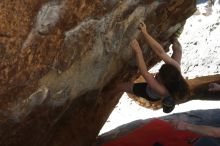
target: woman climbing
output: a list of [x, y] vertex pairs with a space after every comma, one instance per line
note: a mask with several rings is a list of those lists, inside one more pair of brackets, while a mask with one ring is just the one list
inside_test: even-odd
[[137, 40], [133, 40], [130, 44], [132, 48], [135, 55], [136, 61], [141, 74], [147, 82], [141, 83], [136, 83], [128, 82], [122, 83], [117, 85], [116, 88], [111, 91], [110, 95], [115, 95], [121, 92], [127, 92], [135, 95], [139, 97], [142, 97], [152, 102], [162, 100], [163, 112], [167, 113], [171, 112], [174, 108], [176, 99], [182, 99], [189, 94], [189, 88], [187, 83], [181, 74], [180, 64], [182, 55], [182, 51], [181, 46], [176, 37], [172, 38], [172, 45], [173, 53], [171, 57], [167, 55], [163, 48], [148, 32], [145, 25], [142, 21], [139, 26], [139, 27], [146, 41], [158, 57], [165, 62], [160, 68], [158, 73], [154, 76], [149, 73], [146, 65], [144, 59], [142, 51]]

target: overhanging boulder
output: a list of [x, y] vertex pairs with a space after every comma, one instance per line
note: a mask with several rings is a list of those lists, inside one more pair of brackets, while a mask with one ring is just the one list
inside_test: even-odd
[[165, 1], [125, 0], [121, 1], [111, 0], [107, 1], [95, 0], [94, 1], [84, 0], [77, 1], [73, 0], [19, 0], [15, 1], [1, 0], [0, 5], [1, 12], [0, 15], [0, 83], [1, 87], [0, 92], [0, 146], [16, 146], [20, 145], [25, 146], [64, 146], [68, 146], [72, 145], [79, 146], [88, 146], [94, 141], [99, 131], [116, 104], [119, 97], [106, 98], [98, 96], [104, 87], [111, 86], [123, 81], [134, 80], [137, 76], [137, 69], [129, 43], [134, 38], [138, 38], [144, 51], [147, 65], [152, 66], [159, 61], [159, 60], [143, 41], [140, 33], [137, 28], [140, 20], [144, 20], [148, 27], [150, 33], [158, 40], [164, 42], [164, 45], [169, 45], [170, 38], [181, 26], [183, 22], [195, 12], [196, 8], [196, 0], [169, 0]]

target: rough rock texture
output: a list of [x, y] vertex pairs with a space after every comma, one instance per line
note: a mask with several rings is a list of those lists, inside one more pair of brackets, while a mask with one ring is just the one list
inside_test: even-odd
[[[168, 121], [176, 119], [181, 120], [194, 124], [211, 126], [218, 127], [220, 127], [219, 117], [217, 116], [220, 112], [220, 109], [212, 109], [208, 110], [198, 110], [181, 113], [169, 115], [169, 116], [160, 117], [159, 119]], [[153, 118], [151, 119], [139, 120], [128, 123], [124, 125], [118, 127], [106, 133], [105, 133], [97, 138], [97, 142], [92, 146], [98, 146], [108, 142], [111, 141], [118, 139], [118, 138], [131, 132], [137, 128], [139, 128], [151, 121]]]
[[[94, 140], [105, 121], [117, 102], [119, 97], [109, 98], [99, 97], [100, 93], [104, 87], [107, 91], [109, 86], [123, 81], [134, 80], [137, 76], [137, 69], [129, 44], [132, 38], [140, 38], [140, 33], [137, 29], [140, 20], [144, 20], [148, 27], [149, 31], [157, 40], [162, 41], [168, 44], [170, 38], [175, 31], [181, 26], [182, 22], [195, 12], [196, 8], [196, 0], [168, 0], [164, 1], [142, 0], [79, 0], [18, 0], [14, 1], [4, 0], [0, 0], [0, 7], [0, 102], [0, 145], [3, 146], [40, 146], [89, 146]], [[143, 44], [143, 40], [139, 39], [144, 50], [147, 65], [152, 66], [159, 60], [146, 45]]]

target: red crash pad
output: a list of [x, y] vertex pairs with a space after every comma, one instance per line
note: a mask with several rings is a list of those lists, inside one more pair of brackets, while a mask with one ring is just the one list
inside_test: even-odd
[[148, 123], [142, 127], [138, 128], [131, 132], [113, 141], [108, 142], [102, 145], [103, 146], [191, 146], [193, 145], [191, 141], [195, 140], [195, 139], [200, 137], [200, 136], [194, 133], [187, 131], [179, 131], [175, 129], [167, 122], [160, 120], [156, 119]]

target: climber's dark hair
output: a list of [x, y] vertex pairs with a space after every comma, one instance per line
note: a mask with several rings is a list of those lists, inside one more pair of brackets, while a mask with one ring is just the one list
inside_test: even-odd
[[182, 99], [189, 94], [189, 86], [181, 74], [181, 73], [177, 68], [170, 64], [163, 64], [159, 70], [159, 73], [158, 73], [160, 80], [162, 83], [167, 89], [173, 98], [174, 97], [176, 99]]

